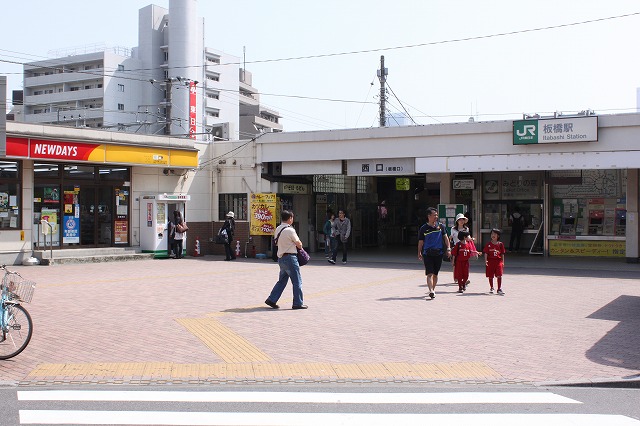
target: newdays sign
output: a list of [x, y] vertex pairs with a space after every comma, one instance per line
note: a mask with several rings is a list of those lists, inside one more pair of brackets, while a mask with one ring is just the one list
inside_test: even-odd
[[577, 142], [589, 142], [598, 140], [598, 121], [597, 116], [589, 116], [587, 117], [580, 117], [549, 119], [522, 120], [513, 122], [513, 145], [548, 143]]

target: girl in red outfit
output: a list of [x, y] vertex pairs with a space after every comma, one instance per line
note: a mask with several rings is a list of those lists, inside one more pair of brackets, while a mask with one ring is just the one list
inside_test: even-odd
[[469, 276], [469, 259], [475, 255], [477, 256], [473, 242], [468, 239], [469, 233], [465, 231], [458, 231], [458, 241], [452, 250], [452, 263], [454, 268], [454, 272], [459, 288], [458, 293], [462, 293], [466, 290], [466, 286]]
[[501, 288], [502, 284], [502, 278], [504, 266], [505, 248], [503, 243], [499, 241], [501, 232], [500, 230], [494, 228], [491, 232], [491, 241], [485, 246], [483, 250], [486, 268], [486, 276], [488, 277], [490, 286], [490, 291], [492, 294], [494, 289], [493, 284], [493, 280], [494, 276], [497, 277], [497, 294], [504, 295], [504, 293]]

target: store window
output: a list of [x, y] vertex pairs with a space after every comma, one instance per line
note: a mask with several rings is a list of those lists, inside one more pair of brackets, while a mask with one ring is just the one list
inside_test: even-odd
[[514, 172], [496, 174], [488, 173], [483, 176], [483, 200], [482, 229], [487, 230], [494, 228], [505, 230], [511, 230], [510, 216], [517, 208], [524, 217], [525, 229], [538, 229], [542, 222], [543, 214], [542, 210], [543, 200], [543, 172], [530, 172], [524, 173]]
[[21, 162], [17, 161], [0, 161], [0, 229], [21, 229], [21, 210], [20, 205], [21, 201], [20, 192], [20, 174]]
[[235, 220], [247, 220], [247, 209], [248, 205], [247, 200], [247, 193], [242, 194], [219, 194], [219, 220], [225, 220], [225, 216], [229, 211], [233, 211], [235, 215]]
[[550, 172], [552, 206], [550, 214], [551, 220], [550, 234], [562, 236], [597, 236], [620, 237], [626, 235], [626, 186], [627, 174], [626, 170], [571, 170], [567, 171], [554, 171]]

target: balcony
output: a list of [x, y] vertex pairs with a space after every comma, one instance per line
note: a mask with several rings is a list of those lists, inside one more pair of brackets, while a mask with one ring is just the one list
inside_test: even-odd
[[75, 82], [92, 81], [98, 79], [102, 80], [104, 76], [104, 68], [97, 68], [82, 73], [74, 72], [66, 72], [34, 77], [28, 77], [24, 79], [24, 88], [30, 88], [44, 86], [49, 86]]
[[48, 94], [24, 96], [24, 101], [25, 105], [43, 105], [75, 101], [87, 99], [98, 99], [104, 97], [104, 90], [102, 87], [93, 89], [70, 91]]

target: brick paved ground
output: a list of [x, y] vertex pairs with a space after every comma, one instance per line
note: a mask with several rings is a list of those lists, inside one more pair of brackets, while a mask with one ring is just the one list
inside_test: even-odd
[[278, 275], [277, 265], [268, 260], [241, 259], [225, 263], [220, 256], [165, 260], [26, 267], [14, 267], [38, 285], [33, 303], [27, 306], [35, 321], [35, 334], [29, 347], [15, 359], [0, 362], [0, 383], [95, 383], [198, 382], [216, 380], [397, 380], [513, 382], [570, 381], [639, 377], [640, 362], [640, 266], [617, 262], [549, 261], [539, 257], [508, 258], [504, 287], [507, 296], [490, 295], [481, 263], [473, 264], [469, 291], [460, 296], [452, 282], [450, 266], [443, 268], [435, 300], [425, 300], [425, 275], [418, 260], [354, 254], [349, 265], [328, 265], [318, 252], [316, 259], [303, 268], [304, 294], [309, 310], [292, 311], [290, 286], [286, 290], [278, 311], [267, 308], [263, 303]]

